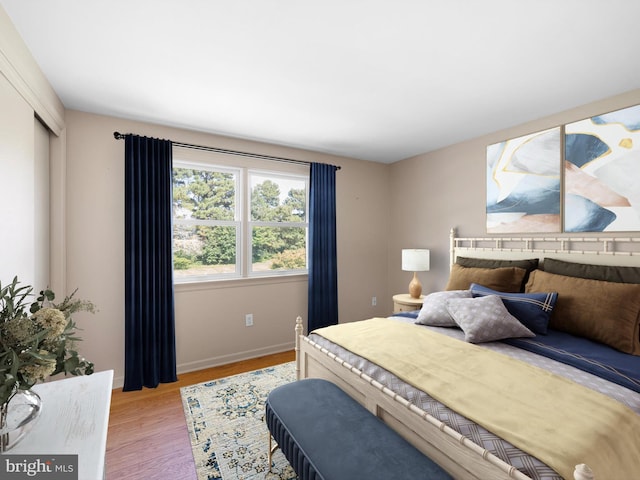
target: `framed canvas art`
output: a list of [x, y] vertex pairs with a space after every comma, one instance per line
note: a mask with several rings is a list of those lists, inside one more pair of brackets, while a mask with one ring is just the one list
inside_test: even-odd
[[561, 130], [559, 126], [550, 129], [487, 146], [487, 207], [487, 233], [532, 232], [560, 232], [561, 228]]
[[568, 124], [565, 128], [565, 150], [564, 231], [571, 232], [640, 231], [640, 105], [638, 105]]

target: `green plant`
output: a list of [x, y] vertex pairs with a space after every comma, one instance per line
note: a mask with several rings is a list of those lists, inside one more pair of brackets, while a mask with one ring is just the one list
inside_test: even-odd
[[184, 257], [174, 256], [173, 262], [174, 264], [174, 269], [177, 270], [185, 270], [189, 268], [193, 265], [193, 262], [189, 259]]
[[29, 303], [28, 298], [33, 296], [31, 285], [20, 286], [16, 276], [12, 282], [5, 286], [0, 285], [0, 404], [7, 402], [19, 389], [26, 390], [49, 376], [61, 373], [75, 375], [92, 374], [94, 367], [93, 363], [79, 356], [73, 346], [82, 339], [76, 336], [77, 327], [71, 316], [78, 311], [96, 312], [92, 302], [74, 299], [75, 291], [58, 304], [53, 303], [56, 295], [49, 289], [41, 291], [35, 302]]
[[285, 269], [289, 270], [302, 269], [306, 268], [306, 251], [303, 247], [302, 249], [288, 250], [274, 256], [272, 260], [271, 269]]

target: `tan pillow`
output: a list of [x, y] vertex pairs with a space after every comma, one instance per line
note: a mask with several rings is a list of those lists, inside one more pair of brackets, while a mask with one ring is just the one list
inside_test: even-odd
[[640, 355], [640, 284], [617, 283], [552, 274], [539, 270], [531, 273], [525, 292], [545, 292], [554, 291], [558, 293], [558, 299], [551, 317], [549, 328], [563, 331], [600, 342], [626, 353]]
[[488, 268], [464, 267], [455, 263], [451, 270], [449, 280], [445, 290], [468, 290], [472, 282], [501, 292], [519, 292], [526, 270], [518, 267]]

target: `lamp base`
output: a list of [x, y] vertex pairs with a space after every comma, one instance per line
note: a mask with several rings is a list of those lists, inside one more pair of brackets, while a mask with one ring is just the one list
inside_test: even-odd
[[420, 280], [418, 279], [417, 272], [414, 272], [414, 276], [409, 285], [409, 293], [412, 298], [420, 299], [422, 291], [422, 286]]

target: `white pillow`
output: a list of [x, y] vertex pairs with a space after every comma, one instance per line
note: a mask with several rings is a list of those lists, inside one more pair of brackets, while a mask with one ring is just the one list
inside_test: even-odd
[[455, 321], [465, 333], [465, 341], [472, 343], [480, 343], [509, 338], [526, 337], [536, 336], [516, 318], [510, 314], [499, 297], [495, 295], [488, 295], [483, 297], [455, 299], [447, 300], [447, 309]]
[[428, 295], [424, 298], [423, 305], [419, 313], [415, 323], [424, 325], [448, 327], [456, 327], [458, 326], [451, 316], [446, 305], [447, 300], [455, 298], [471, 298], [472, 294], [470, 290], [454, 290], [452, 291], [444, 291], [432, 293]]

